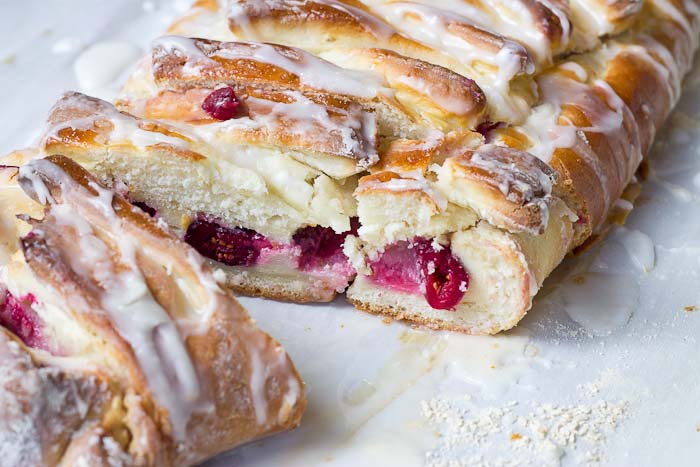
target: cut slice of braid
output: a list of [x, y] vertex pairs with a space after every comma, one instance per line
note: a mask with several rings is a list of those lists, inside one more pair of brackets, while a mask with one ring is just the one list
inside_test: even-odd
[[247, 293], [299, 301], [325, 301], [342, 291], [360, 309], [436, 328], [475, 333], [494, 333], [517, 325], [543, 282], [569, 251], [605, 229], [610, 215], [679, 96], [680, 82], [690, 67], [700, 32], [700, 6], [696, 0], [561, 1], [525, 0], [448, 1], [324, 0], [201, 0], [154, 45], [115, 105], [77, 94], [67, 94], [53, 109], [40, 150], [70, 156], [176, 231], [226, 273], [228, 285]]
[[[72, 160], [58, 155], [29, 161], [29, 154], [18, 153], [3, 160], [0, 189], [2, 240], [0, 247], [0, 349], [3, 383], [0, 389], [0, 441], [14, 446], [3, 465], [136, 465], [145, 466], [194, 465], [227, 449], [297, 425], [305, 406], [303, 384], [283, 348], [256, 327], [243, 308], [219, 286], [199, 255], [149, 216], [103, 185]], [[18, 168], [10, 165], [28, 162]]]

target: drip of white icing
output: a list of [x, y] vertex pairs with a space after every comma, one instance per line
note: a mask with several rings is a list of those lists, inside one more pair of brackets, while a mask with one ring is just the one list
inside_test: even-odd
[[38, 174], [28, 166], [21, 166], [19, 170], [19, 176], [30, 181], [32, 186], [32, 189], [38, 202], [42, 204], [55, 203], [55, 201], [48, 188]]
[[609, 335], [627, 323], [638, 303], [639, 287], [631, 276], [595, 273], [591, 272], [577, 275], [563, 282], [558, 288], [553, 298], [560, 298], [565, 310], [571, 319], [579, 324], [592, 335], [603, 336]]
[[120, 75], [132, 64], [137, 60], [141, 53], [138, 47], [128, 43], [118, 42], [103, 42], [94, 44], [84, 51], [75, 61], [74, 69], [80, 88], [87, 92], [92, 93], [104, 91], [106, 87], [115, 82]]
[[655, 249], [654, 244], [650, 237], [642, 232], [621, 226], [616, 228], [614, 238], [621, 243], [636, 266], [644, 272], [648, 273], [654, 268], [655, 262]]

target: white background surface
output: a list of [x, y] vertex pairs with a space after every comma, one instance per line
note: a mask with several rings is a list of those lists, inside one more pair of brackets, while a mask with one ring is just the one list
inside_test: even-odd
[[[700, 71], [697, 65], [686, 85], [682, 103], [661, 134], [651, 160], [656, 176], [647, 182], [626, 227], [584, 256], [570, 259], [548, 280], [529, 315], [515, 330], [498, 337], [470, 337], [418, 331], [355, 311], [341, 299], [330, 305], [297, 306], [256, 299], [241, 299], [262, 326], [286, 347], [307, 383], [309, 406], [301, 428], [218, 458], [212, 465], [267, 466], [420, 466], [584, 464], [597, 456], [603, 465], [655, 466], [660, 465], [700, 465], [700, 311], [686, 312], [683, 307], [700, 305]], [[28, 145], [40, 129], [50, 107], [63, 90], [80, 89], [74, 74], [74, 62], [87, 46], [97, 41], [114, 40], [147, 50], [148, 44], [189, 1], [171, 2], [68, 0], [0, 0], [0, 153]], [[594, 414], [601, 403], [624, 406], [624, 420], [615, 428], [603, 429], [592, 443], [585, 435], [586, 422], [577, 427], [580, 436], [556, 448], [544, 441], [556, 440], [552, 422], [545, 426], [544, 440], [509, 415], [497, 418], [493, 429], [477, 443], [466, 434], [454, 439], [448, 427], [430, 422], [421, 411], [421, 402], [438, 398], [460, 408], [464, 422], [504, 410], [525, 416], [543, 404], [578, 407]], [[656, 258], [648, 274], [637, 265], [648, 261], [646, 237], [629, 231], [643, 232], [652, 240]], [[510, 438], [515, 432], [530, 441], [521, 448]], [[583, 272], [588, 280], [578, 286], [570, 277]]]

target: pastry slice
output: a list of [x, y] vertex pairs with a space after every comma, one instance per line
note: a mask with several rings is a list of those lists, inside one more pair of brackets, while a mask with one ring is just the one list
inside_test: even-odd
[[[608, 42], [605, 48], [574, 56], [541, 73], [536, 79], [541, 100], [523, 125], [497, 125], [484, 132], [486, 144], [469, 148], [445, 140], [436, 145], [396, 140], [368, 176], [361, 178], [356, 193], [360, 223], [358, 249], [364, 252], [365, 263], [355, 265], [359, 275], [346, 295], [358, 308], [439, 328], [484, 333], [510, 328], [522, 318], [543, 281], [568, 252], [604, 228], [606, 220], [632, 179], [657, 130], [675, 104], [681, 76], [688, 71], [688, 51], [697, 48], [697, 35], [684, 34], [684, 22], [677, 23], [659, 9], [646, 25]], [[698, 21], [692, 21], [692, 28], [698, 32]], [[471, 226], [467, 213], [474, 213]]]
[[447, 140], [432, 146], [412, 141], [395, 141], [388, 150], [377, 170], [361, 179], [355, 194], [361, 226], [356, 240], [347, 247], [356, 249], [362, 261], [355, 264], [358, 275], [347, 293], [348, 299], [359, 309], [435, 328], [482, 334], [492, 334], [514, 326], [531, 306], [532, 299], [545, 278], [562, 259], [572, 246], [574, 216], [560, 196], [556, 171], [528, 153], [493, 145], [470, 146]]
[[[357, 106], [351, 110], [364, 118], [357, 118], [314, 102], [299, 93], [276, 93], [270, 99], [238, 96], [228, 87], [208, 91], [206, 99], [213, 100], [211, 113], [203, 110], [201, 99], [182, 110], [174, 103], [173, 123], [141, 118], [119, 111], [109, 103], [75, 93], [65, 95], [52, 110], [41, 148], [48, 154], [62, 154], [71, 157], [140, 206], [172, 227], [180, 236], [225, 273], [227, 284], [244, 293], [298, 301], [327, 301], [346, 289], [355, 272], [342, 250], [344, 239], [353, 229], [356, 208], [351, 196], [356, 184], [356, 174], [377, 160], [376, 137], [362, 122], [373, 118]], [[191, 107], [203, 120], [195, 124], [176, 122], [178, 113], [191, 116]], [[230, 108], [245, 112], [227, 120], [220, 113]], [[346, 175], [340, 181], [332, 177]], [[202, 96], [201, 89], [193, 95]]]
[[[244, 309], [218, 283], [199, 255], [149, 216], [101, 184], [71, 159], [52, 155], [20, 167], [5, 166], [1, 169], [0, 258], [0, 363], [3, 379], [0, 389], [0, 438], [7, 447], [2, 465], [132, 465], [147, 466], [194, 465], [221, 452], [267, 435], [297, 426], [304, 408], [303, 384], [283, 348], [256, 327]], [[4, 163], [21, 162], [21, 154]]]

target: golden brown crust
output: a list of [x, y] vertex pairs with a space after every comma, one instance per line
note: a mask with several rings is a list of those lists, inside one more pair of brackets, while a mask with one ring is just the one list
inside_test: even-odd
[[242, 277], [236, 277], [236, 274], [227, 273], [227, 280], [224, 284], [234, 291], [248, 296], [265, 298], [302, 304], [307, 303], [326, 303], [334, 300], [338, 292], [330, 287], [322, 288], [308, 280], [295, 280], [284, 277], [261, 275], [257, 278], [255, 272], [248, 272]]
[[[468, 206], [495, 225], [513, 231], [525, 231], [538, 235], [544, 232], [548, 219], [548, 205], [552, 200], [552, 191], [556, 181], [556, 172], [542, 161], [526, 152], [492, 145], [486, 145], [474, 150], [467, 150], [461, 154], [450, 158], [446, 161], [440, 173], [440, 181], [444, 183], [444, 190], [449, 192], [448, 198], [457, 204]], [[464, 192], [461, 196], [457, 194], [458, 190]]]
[[494, 327], [490, 329], [485, 329], [474, 332], [460, 324], [440, 319], [436, 319], [426, 318], [423, 314], [412, 312], [409, 308], [405, 308], [398, 306], [386, 306], [355, 299], [348, 297], [348, 301], [358, 310], [380, 316], [388, 317], [392, 320], [401, 321], [412, 326], [422, 327], [435, 330], [456, 332], [468, 335], [492, 335], [515, 326], [527, 313], [527, 309], [522, 309], [521, 313], [516, 315], [511, 321], [503, 323], [503, 327]]
[[381, 71], [389, 86], [396, 92], [396, 98], [404, 104], [405, 111], [411, 113], [417, 119], [424, 119], [443, 131], [473, 129], [483, 120], [487, 109], [486, 98], [480, 87], [472, 80], [441, 66], [399, 54], [391, 50], [375, 48], [342, 50], [340, 53], [346, 56], [347, 65], [360, 68], [363, 64], [372, 70]]

